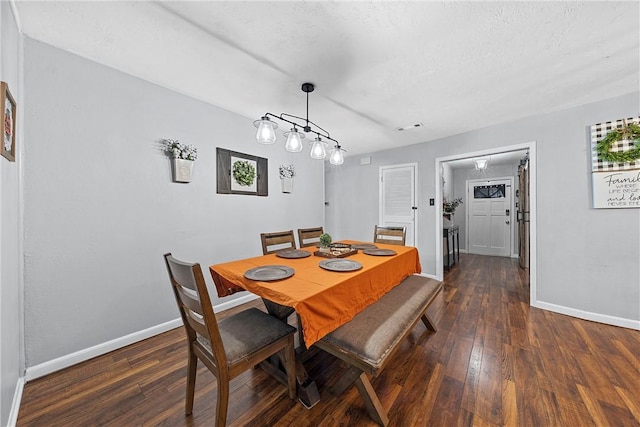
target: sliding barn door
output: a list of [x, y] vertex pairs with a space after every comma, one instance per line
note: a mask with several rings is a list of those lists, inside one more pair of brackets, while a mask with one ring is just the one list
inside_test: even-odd
[[519, 166], [518, 173], [519, 177], [518, 200], [517, 217], [518, 225], [519, 247], [519, 263], [521, 268], [529, 268], [530, 227], [529, 216], [530, 212], [529, 191], [529, 178], [528, 159], [525, 164]]

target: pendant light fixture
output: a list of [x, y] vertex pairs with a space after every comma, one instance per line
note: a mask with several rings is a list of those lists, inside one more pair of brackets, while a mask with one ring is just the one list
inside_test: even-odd
[[338, 165], [342, 165], [344, 162], [344, 157], [342, 153], [344, 151], [339, 144], [336, 144], [336, 145], [331, 151], [329, 159], [330, 163], [337, 166]]
[[256, 138], [259, 143], [266, 144], [271, 144], [275, 143], [276, 139], [276, 135], [275, 130], [278, 126], [277, 123], [273, 122], [265, 115], [259, 120], [254, 121], [254, 125], [258, 128], [256, 135]]
[[[273, 144], [276, 140], [276, 131], [278, 124], [269, 117], [294, 125], [290, 131], [283, 133], [286, 138], [285, 150], [289, 152], [299, 152], [303, 150], [303, 144], [302, 140], [306, 137], [304, 133], [313, 133], [316, 137], [311, 144], [310, 156], [314, 159], [325, 159], [327, 155], [327, 144], [323, 139], [329, 140], [335, 143], [335, 147], [331, 149], [330, 159], [330, 163], [334, 165], [341, 165], [344, 161], [344, 157], [343, 152], [347, 150], [342, 149], [337, 140], [331, 138], [329, 133], [318, 125], [309, 120], [309, 93], [314, 91], [315, 87], [312, 83], [304, 83], [301, 88], [307, 95], [307, 100], [306, 104], [307, 110], [306, 118], [284, 113], [282, 113], [278, 116], [268, 112], [263, 115], [260, 119], [253, 122], [254, 126], [257, 128], [256, 139], [259, 143], [266, 144]], [[304, 132], [300, 132], [297, 128], [301, 128]], [[297, 119], [303, 122], [295, 121]]]
[[310, 157], [314, 159], [321, 160], [325, 158], [327, 153], [326, 152], [326, 144], [319, 136], [312, 142], [310, 153]]
[[290, 152], [298, 152], [302, 151], [303, 147], [302, 139], [306, 138], [305, 137], [304, 133], [298, 131], [295, 125], [289, 132], [285, 132], [284, 135], [287, 139], [285, 145], [285, 149]]

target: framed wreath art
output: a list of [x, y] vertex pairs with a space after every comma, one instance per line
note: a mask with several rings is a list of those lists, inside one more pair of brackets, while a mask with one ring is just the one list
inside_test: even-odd
[[240, 160], [236, 158], [232, 158], [231, 162], [233, 166], [233, 170], [232, 173], [233, 177], [232, 184], [232, 189], [234, 186], [234, 183], [237, 188], [247, 187], [249, 190], [255, 187], [256, 170], [255, 166], [256, 162], [247, 160]]
[[222, 194], [240, 194], [264, 196], [268, 196], [268, 159], [224, 149], [217, 147], [217, 193]]

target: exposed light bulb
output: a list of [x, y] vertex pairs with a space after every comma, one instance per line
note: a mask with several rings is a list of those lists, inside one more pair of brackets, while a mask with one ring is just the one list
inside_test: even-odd
[[330, 158], [329, 160], [332, 165], [342, 165], [344, 162], [344, 157], [342, 151], [343, 151], [339, 145], [336, 145], [331, 151]]
[[297, 131], [294, 125], [291, 131], [284, 134], [287, 138], [285, 145], [286, 151], [291, 152], [299, 152], [303, 150], [302, 138], [305, 138], [305, 135]]
[[315, 138], [311, 148], [310, 155], [311, 158], [319, 160], [324, 159], [326, 156], [326, 152], [325, 143], [319, 138], [321, 137], [316, 137], [318, 138]]
[[259, 143], [266, 144], [271, 144], [275, 143], [276, 139], [276, 135], [275, 130], [278, 126], [277, 124], [269, 120], [268, 117], [264, 116], [259, 120], [254, 121], [254, 124], [257, 128], [256, 139]]

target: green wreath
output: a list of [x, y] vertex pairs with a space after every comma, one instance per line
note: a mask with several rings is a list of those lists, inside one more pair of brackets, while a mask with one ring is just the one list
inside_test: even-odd
[[[600, 158], [608, 162], [615, 163], [620, 163], [631, 162], [640, 159], [640, 126], [636, 124], [632, 123], [622, 129], [615, 129], [611, 131], [601, 140], [596, 144], [596, 149]], [[624, 139], [630, 140], [632, 148], [626, 151], [618, 152], [611, 152], [609, 151], [612, 145], [616, 142], [623, 140]]]
[[233, 176], [237, 183], [242, 186], [251, 186], [255, 179], [256, 175], [256, 171], [253, 165], [246, 161], [236, 161], [233, 165]]

